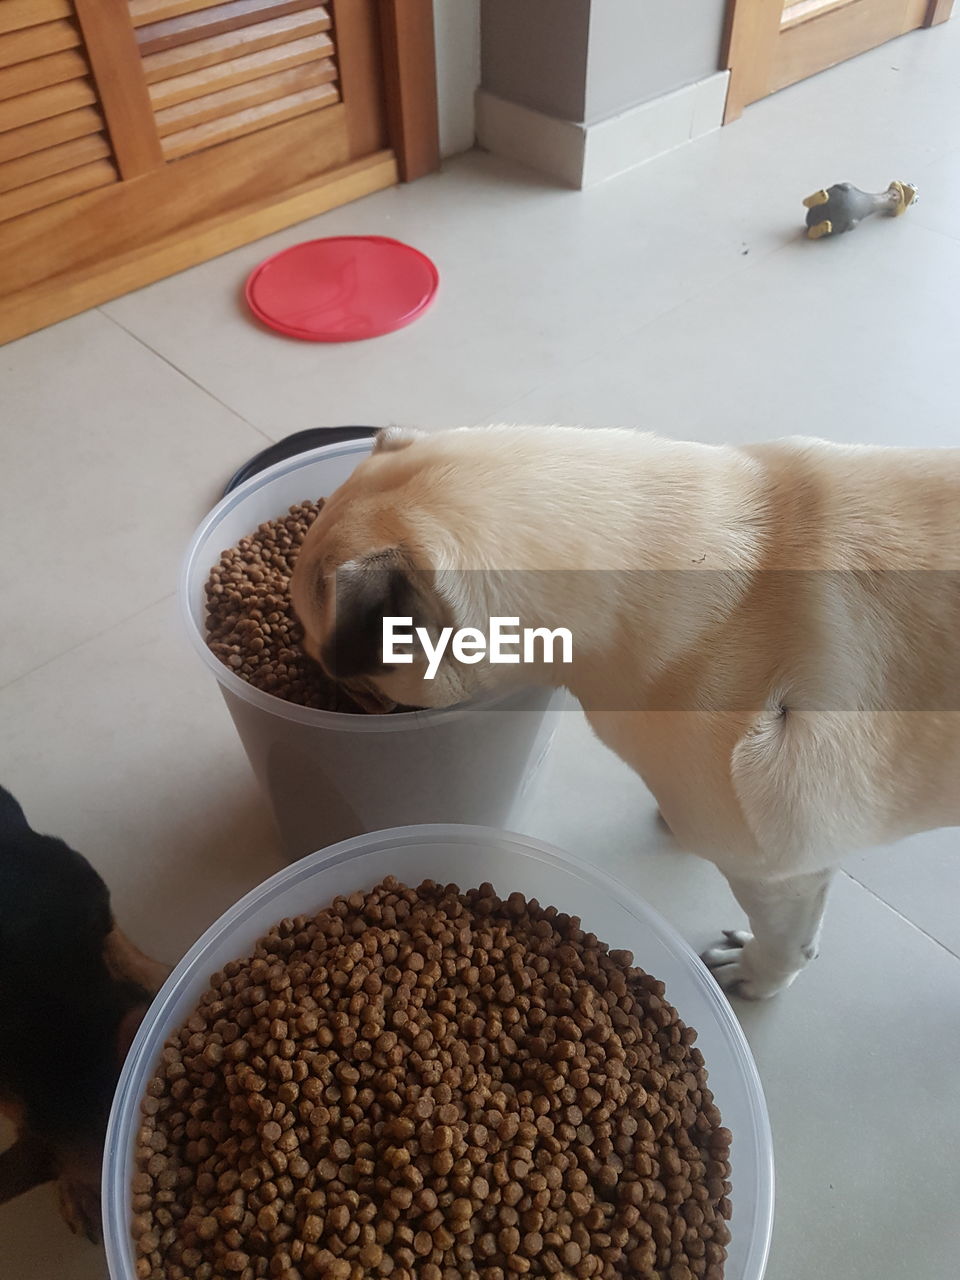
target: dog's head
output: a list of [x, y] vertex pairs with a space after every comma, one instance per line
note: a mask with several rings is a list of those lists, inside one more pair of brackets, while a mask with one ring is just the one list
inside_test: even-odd
[[443, 628], [463, 626], [464, 582], [471, 575], [462, 573], [475, 550], [465, 526], [470, 523], [458, 501], [459, 477], [455, 458], [438, 438], [392, 428], [379, 434], [371, 454], [327, 501], [304, 542], [291, 579], [291, 600], [304, 631], [304, 649], [367, 710], [384, 711], [397, 704], [414, 707], [441, 707], [465, 701], [489, 687], [490, 671], [484, 664], [470, 665], [446, 657], [430, 679], [422, 645], [407, 646], [413, 662], [384, 662], [383, 618], [411, 618], [413, 628], [424, 628], [434, 642]]

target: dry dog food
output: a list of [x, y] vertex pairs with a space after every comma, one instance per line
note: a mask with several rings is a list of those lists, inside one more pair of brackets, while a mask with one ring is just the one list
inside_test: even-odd
[[322, 508], [323, 499], [291, 506], [286, 516], [260, 524], [256, 531], [222, 554], [217, 565], [212, 569], [206, 587], [206, 640], [211, 651], [240, 677], [257, 688], [294, 703], [322, 710], [360, 712], [360, 708], [301, 649], [302, 631], [289, 600], [289, 580], [303, 539]]
[[143, 1100], [132, 1195], [138, 1276], [143, 1280], [377, 1280], [509, 1280], [513, 1277], [721, 1279], [728, 1240], [730, 1132], [721, 1127], [693, 1030], [681, 1022], [659, 983], [580, 928], [580, 921], [513, 894], [502, 902], [488, 884], [466, 893], [428, 881], [414, 891], [390, 879], [373, 891], [339, 898], [314, 917], [286, 918], [258, 943], [252, 958], [226, 965], [184, 1027], [170, 1038]]

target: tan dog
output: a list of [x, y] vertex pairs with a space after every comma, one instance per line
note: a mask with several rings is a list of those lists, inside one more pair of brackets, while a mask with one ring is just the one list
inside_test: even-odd
[[[929, 451], [842, 446], [798, 439], [737, 449], [678, 443], [630, 431], [498, 427], [419, 435], [391, 430], [326, 505], [304, 545], [293, 579], [294, 604], [306, 630], [308, 650], [335, 674], [395, 702], [424, 706], [448, 704], [509, 683], [564, 684], [579, 699], [597, 735], [643, 777], [677, 839], [720, 867], [750, 919], [752, 934], [731, 933], [704, 957], [724, 987], [758, 999], [779, 992], [815, 954], [829, 881], [845, 853], [960, 820], [960, 449]], [[411, 616], [434, 637], [443, 626], [479, 626], [493, 616], [520, 617], [523, 626], [571, 629], [574, 655], [570, 665], [466, 663], [447, 655], [431, 681], [422, 655], [412, 666], [382, 663], [382, 618], [386, 615]]]

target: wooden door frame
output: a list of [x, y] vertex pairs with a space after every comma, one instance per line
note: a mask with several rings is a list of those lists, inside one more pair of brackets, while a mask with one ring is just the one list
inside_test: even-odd
[[440, 165], [438, 102], [433, 0], [380, 0], [381, 40], [386, 97], [387, 121], [390, 145], [396, 155], [402, 181], [412, 181], [438, 169]]
[[[740, 117], [745, 106], [766, 95], [764, 77], [773, 55], [773, 48], [779, 35], [783, 6], [776, 0], [727, 0], [721, 56], [721, 69], [729, 69], [730, 75], [724, 118], [725, 125]], [[929, 27], [944, 22], [950, 17], [954, 0], [929, 0], [922, 27]]]

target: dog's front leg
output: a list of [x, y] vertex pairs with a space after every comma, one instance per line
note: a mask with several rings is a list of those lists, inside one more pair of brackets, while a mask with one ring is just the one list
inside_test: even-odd
[[0, 1205], [23, 1194], [39, 1184], [49, 1180], [56, 1174], [49, 1149], [45, 1143], [29, 1134], [18, 1138], [11, 1147], [0, 1153]]
[[748, 915], [752, 932], [725, 931], [725, 942], [706, 951], [702, 957], [723, 989], [750, 999], [763, 999], [777, 994], [791, 984], [803, 968], [818, 954], [820, 933], [828, 889], [835, 871], [824, 871], [772, 882], [757, 881], [728, 877], [732, 891]]

